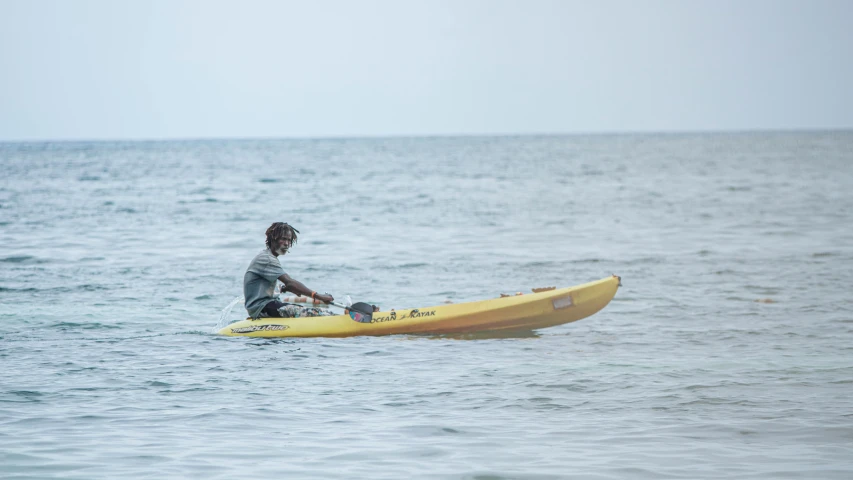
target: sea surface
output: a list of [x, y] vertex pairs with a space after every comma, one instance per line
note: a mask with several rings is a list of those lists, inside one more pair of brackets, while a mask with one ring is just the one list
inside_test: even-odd
[[[309, 478], [314, 479], [851, 479], [853, 472], [853, 132], [812, 132], [354, 139], [0, 143], [0, 479], [202, 478], [207, 479]], [[608, 307], [590, 318], [553, 328], [504, 336], [402, 336], [268, 340], [217, 336], [216, 324], [245, 316], [240, 304], [243, 271], [263, 245], [266, 227], [285, 220], [300, 229], [298, 243], [282, 261], [287, 272], [313, 289], [397, 309], [477, 300], [548, 286], [569, 286], [617, 274], [624, 284]]]

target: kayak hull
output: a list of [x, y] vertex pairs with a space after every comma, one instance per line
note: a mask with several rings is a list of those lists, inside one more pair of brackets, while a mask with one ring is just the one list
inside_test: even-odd
[[421, 334], [444, 334], [510, 330], [535, 330], [572, 322], [590, 316], [605, 307], [613, 298], [620, 284], [619, 277], [613, 276], [585, 284], [535, 293], [471, 302], [413, 309], [375, 312], [370, 323], [357, 322], [348, 315], [342, 315], [323, 317], [247, 319], [233, 323], [219, 330], [219, 334], [231, 336], [262, 337], [344, 337], [366, 335]]

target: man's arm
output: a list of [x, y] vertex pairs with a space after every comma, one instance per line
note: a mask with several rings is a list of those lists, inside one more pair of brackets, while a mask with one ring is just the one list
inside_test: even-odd
[[307, 287], [302, 283], [292, 278], [288, 274], [284, 274], [277, 278], [283, 283], [283, 290], [291, 292], [296, 294], [311, 297], [313, 293], [315, 298], [325, 303], [330, 303], [334, 301], [334, 298], [330, 295], [317, 293]]

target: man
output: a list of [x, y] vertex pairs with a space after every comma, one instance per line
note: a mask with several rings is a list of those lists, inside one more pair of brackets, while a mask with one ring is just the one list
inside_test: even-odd
[[261, 252], [253, 259], [244, 276], [244, 289], [245, 307], [252, 319], [267, 317], [309, 317], [334, 315], [326, 309], [307, 307], [280, 302], [274, 295], [276, 280], [283, 282], [282, 291], [287, 291], [329, 303], [335, 300], [331, 295], [318, 293], [310, 289], [284, 272], [278, 257], [285, 255], [292, 246], [296, 244], [298, 231], [287, 223], [275, 222], [266, 230], [266, 243], [267, 249]]

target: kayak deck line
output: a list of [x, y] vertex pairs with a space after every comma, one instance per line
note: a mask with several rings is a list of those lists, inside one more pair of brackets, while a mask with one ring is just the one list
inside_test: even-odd
[[344, 337], [364, 335], [468, 333], [488, 331], [533, 330], [569, 323], [590, 316], [605, 307], [612, 299], [621, 284], [621, 277], [613, 276], [571, 287], [536, 289], [533, 293], [512, 295], [477, 301], [418, 308], [394, 309], [376, 312], [369, 323], [356, 322], [348, 315], [327, 316], [323, 317], [246, 319], [232, 323], [219, 330], [219, 334], [231, 336], [266, 337]]

